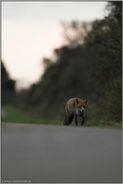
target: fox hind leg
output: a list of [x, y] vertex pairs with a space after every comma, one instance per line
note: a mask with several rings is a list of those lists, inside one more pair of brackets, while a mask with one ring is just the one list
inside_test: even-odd
[[66, 116], [68, 115], [65, 116], [64, 125], [70, 125], [73, 119], [74, 115]]
[[67, 125], [68, 123], [68, 119], [66, 115], [65, 114], [64, 125]]

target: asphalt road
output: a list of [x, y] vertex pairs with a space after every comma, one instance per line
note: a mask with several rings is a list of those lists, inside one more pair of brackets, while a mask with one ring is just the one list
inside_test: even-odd
[[121, 159], [121, 129], [103, 129], [95, 128], [73, 127], [58, 126], [38, 125], [12, 124], [2, 123], [2, 178], [3, 182], [54, 182], [76, 182], [96, 182], [98, 183], [103, 182], [107, 182], [116, 183], [121, 182], [121, 168], [122, 164]]

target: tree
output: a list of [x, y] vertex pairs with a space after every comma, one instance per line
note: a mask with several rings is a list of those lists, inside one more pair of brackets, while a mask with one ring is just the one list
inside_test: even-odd
[[[83, 42], [83, 35], [81, 31], [81, 27], [82, 23], [73, 22], [64, 26], [64, 35], [68, 44], [56, 49], [54, 51], [57, 56], [57, 60], [56, 63], [51, 62], [51, 63], [47, 65], [45, 72], [42, 78], [37, 85], [33, 86], [29, 93], [30, 95], [28, 100], [28, 104], [35, 104], [35, 106], [43, 112], [50, 112], [54, 111], [56, 115], [56, 111], [62, 112], [63, 107], [66, 100], [71, 97], [76, 96], [87, 98], [89, 99], [90, 107], [93, 102], [98, 110], [100, 108], [100, 117], [104, 119], [104, 115], [111, 120], [121, 120], [121, 91], [122, 65], [121, 50], [122, 46], [121, 41], [121, 19], [122, 21], [121, 14], [121, 3], [117, 2], [109, 2], [110, 11], [108, 15], [104, 19], [95, 21], [91, 23], [91, 30], [87, 31]], [[74, 32], [74, 36], [68, 33], [70, 29]], [[46, 64], [50, 62], [46, 60]]]
[[8, 74], [2, 61], [1, 62], [1, 98], [2, 104], [9, 103], [11, 103], [13, 100], [14, 99], [13, 96], [15, 93], [15, 87], [14, 89], [15, 85], [15, 81], [10, 79]]

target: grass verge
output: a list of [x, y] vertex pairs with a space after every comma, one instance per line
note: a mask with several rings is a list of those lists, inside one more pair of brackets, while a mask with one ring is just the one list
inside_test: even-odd
[[[63, 125], [63, 119], [58, 117], [56, 118], [52, 118], [42, 115], [41, 115], [37, 117], [36, 115], [32, 115], [32, 113], [23, 112], [22, 110], [18, 109], [13, 106], [8, 105], [4, 107], [5, 112], [5, 116], [3, 117], [2, 118], [2, 122], [15, 123], [22, 123], [37, 124], [41, 124], [58, 125]], [[96, 119], [90, 119], [89, 121], [88, 119], [86, 123], [85, 121], [85, 126], [90, 127], [96, 127], [117, 128], [121, 128], [122, 126], [122, 122], [109, 121]], [[75, 126], [73, 121], [72, 125]]]

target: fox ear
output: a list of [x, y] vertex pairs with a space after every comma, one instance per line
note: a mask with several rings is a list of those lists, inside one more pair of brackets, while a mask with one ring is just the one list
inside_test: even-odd
[[84, 102], [87, 106], [88, 104], [88, 102], [86, 98], [84, 101]]

